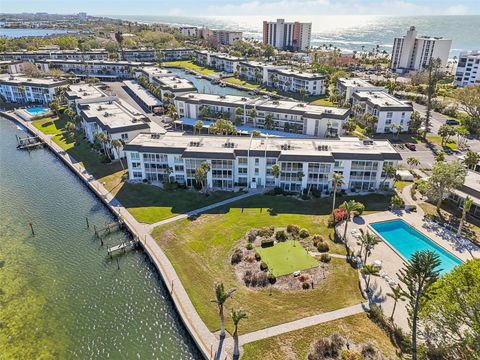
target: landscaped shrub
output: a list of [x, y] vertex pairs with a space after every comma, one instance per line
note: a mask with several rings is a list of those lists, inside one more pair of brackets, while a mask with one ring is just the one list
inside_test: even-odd
[[244, 260], [245, 262], [252, 263], [256, 261], [255, 256], [254, 254], [250, 254], [246, 256], [245, 255]]
[[343, 338], [341, 338], [338, 334], [333, 334], [330, 338], [326, 337], [322, 337], [315, 341], [311, 350], [307, 357], [308, 360], [312, 360], [335, 359], [340, 355], [340, 352], [344, 344]]
[[298, 278], [300, 282], [307, 282], [310, 278], [311, 277], [307, 274], [301, 274]]
[[287, 237], [287, 236], [284, 230], [280, 230], [276, 232], [275, 237], [277, 241], [282, 242], [286, 241]]
[[341, 359], [344, 360], [363, 360], [362, 356], [358, 352], [348, 349], [343, 349], [341, 353]]
[[361, 216], [363, 213], [365, 209], [365, 205], [362, 203], [356, 203], [358, 204], [358, 208], [355, 212], [355, 216]]
[[240, 249], [236, 249], [232, 255], [231, 260], [231, 264], [233, 265], [237, 264], [241, 262], [243, 257], [243, 251]]
[[324, 263], [329, 263], [331, 260], [331, 256], [328, 254], [325, 253], [320, 256], [320, 261]]
[[317, 247], [318, 251], [324, 253], [329, 251], [329, 245], [325, 242], [320, 242]]
[[244, 275], [243, 278], [243, 280], [246, 286], [250, 286], [252, 279], [252, 272], [249, 270], [247, 270]]
[[300, 230], [299, 234], [300, 238], [306, 238], [310, 235], [309, 234], [308, 230], [303, 228], [303, 229]]
[[263, 271], [269, 270], [268, 269], [268, 265], [264, 262], [262, 261], [260, 265], [260, 269]]
[[263, 239], [261, 243], [261, 246], [264, 247], [269, 247], [274, 246], [274, 240], [270, 238], [268, 239]]
[[317, 189], [313, 189], [311, 192], [312, 194], [315, 198], [319, 198], [321, 195], [321, 191]]
[[247, 243], [246, 246], [247, 251], [248, 250], [252, 250], [253, 248], [253, 247], [252, 243]]
[[333, 213], [335, 223], [343, 220], [347, 218], [347, 214], [346, 210], [341, 208], [338, 208], [334, 210]]
[[319, 246], [317, 245], [321, 242], [323, 242], [323, 240], [322, 236], [318, 234], [314, 234], [313, 236], [312, 234], [312, 238], [314, 246]]
[[258, 253], [255, 254], [255, 259], [258, 261], [262, 260], [261, 259], [261, 255]]
[[270, 284], [274, 284], [276, 282], [276, 278], [273, 274], [269, 272], [268, 275], [268, 280]]
[[378, 349], [371, 343], [367, 343], [362, 346], [360, 354], [364, 360], [375, 360], [381, 357]]
[[250, 242], [254, 242], [258, 234], [258, 233], [257, 229], [252, 229], [248, 231], [247, 236], [247, 241]]
[[310, 288], [310, 284], [308, 282], [304, 282], [302, 285], [302, 287], [305, 291], [306, 290]]
[[289, 224], [288, 226], [287, 224], [287, 232], [291, 234], [295, 237], [297, 236], [300, 230], [298, 226], [293, 224]]
[[264, 287], [268, 285], [269, 283], [268, 276], [266, 272], [258, 272], [260, 273], [256, 273], [252, 278], [251, 286]]
[[327, 227], [329, 228], [333, 228], [335, 225], [335, 219], [333, 215], [334, 214], [330, 214], [327, 220]]
[[275, 229], [273, 225], [272, 226], [266, 227], [265, 227], [258, 229], [258, 236], [263, 237], [270, 237], [274, 235]]

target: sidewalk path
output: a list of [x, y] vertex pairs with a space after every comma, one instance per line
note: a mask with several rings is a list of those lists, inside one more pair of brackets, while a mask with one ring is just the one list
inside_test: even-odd
[[416, 210], [417, 216], [422, 220], [425, 214], [424, 211], [414, 199], [412, 198], [411, 193], [411, 189], [413, 185], [414, 184], [412, 184], [403, 188], [401, 195], [401, 196], [404, 201], [406, 205], [414, 205], [416, 206]]
[[283, 334], [289, 332], [297, 330], [342, 318], [365, 312], [368, 308], [368, 303], [363, 303], [325, 313], [312, 316], [286, 323], [276, 326], [253, 332], [245, 334], [240, 336], [239, 339], [241, 345], [248, 343]]

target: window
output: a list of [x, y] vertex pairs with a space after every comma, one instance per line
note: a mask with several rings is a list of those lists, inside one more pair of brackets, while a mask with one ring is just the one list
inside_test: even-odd
[[128, 138], [128, 133], [125, 133], [121, 134], [121, 139], [124, 140], [128, 140], [129, 136]]
[[259, 158], [255, 158], [255, 166], [258, 166], [259, 164]]
[[130, 155], [131, 160], [140, 160], [140, 154], [137, 152], [131, 152]]
[[386, 117], [388, 118], [392, 118], [393, 116], [393, 112], [387, 112]]
[[238, 160], [238, 164], [241, 165], [247, 165], [248, 163], [248, 159], [245, 157], [239, 157]]

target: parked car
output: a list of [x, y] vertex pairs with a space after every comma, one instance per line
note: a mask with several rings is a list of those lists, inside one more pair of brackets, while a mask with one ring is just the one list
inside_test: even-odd
[[454, 119], [447, 119], [446, 122], [447, 125], [459, 125], [459, 121], [458, 121]]
[[439, 154], [441, 150], [440, 147], [439, 147], [435, 145], [431, 147], [431, 149], [434, 155], [438, 155]]
[[454, 154], [453, 153], [452, 149], [448, 148], [445, 148], [444, 150], [445, 154], [450, 155]]
[[416, 147], [415, 144], [411, 143], [406, 143], [405, 146], [406, 147], [410, 150], [412, 151], [416, 151]]

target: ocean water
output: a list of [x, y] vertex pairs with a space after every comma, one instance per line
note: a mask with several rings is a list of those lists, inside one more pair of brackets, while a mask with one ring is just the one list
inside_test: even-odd
[[17, 29], [5, 28], [0, 28], [0, 37], [10, 38], [27, 37], [39, 37], [52, 35], [57, 34], [62, 34], [73, 33], [74, 31], [63, 30], [57, 29], [34, 29], [26, 28], [22, 29], [22, 28]]
[[[312, 22], [312, 46], [319, 46], [326, 43], [344, 50], [370, 50], [378, 45], [381, 50], [391, 51], [394, 37], [405, 35], [410, 26], [415, 25], [420, 35], [438, 36], [452, 39], [452, 46], [450, 58], [463, 51], [480, 49], [480, 15], [472, 15], [470, 16], [404, 16], [398, 17], [380, 16], [298, 16], [294, 18], [284, 17], [288, 21]], [[244, 37], [262, 40], [262, 20], [275, 20], [261, 16], [233, 16], [211, 17], [159, 16], [146, 16], [108, 15], [112, 17], [148, 23], [156, 22], [177, 25], [205, 26], [216, 29], [240, 30], [244, 32]]]
[[[93, 235], [93, 225], [100, 227], [114, 220], [107, 209], [65, 165], [45, 148], [29, 152], [17, 150], [15, 135], [25, 135], [11, 122], [0, 117], [0, 231], [0, 359], [176, 359], [200, 360], [201, 356], [175, 310], [167, 290], [153, 266], [149, 264], [143, 251], [134, 251], [119, 257], [119, 266], [106, 255], [106, 247], [121, 243], [128, 236], [123, 232], [116, 232], [107, 237], [103, 247]], [[29, 222], [33, 224], [35, 236], [30, 235]], [[86, 225], [86, 216], [89, 220], [90, 230]]]

